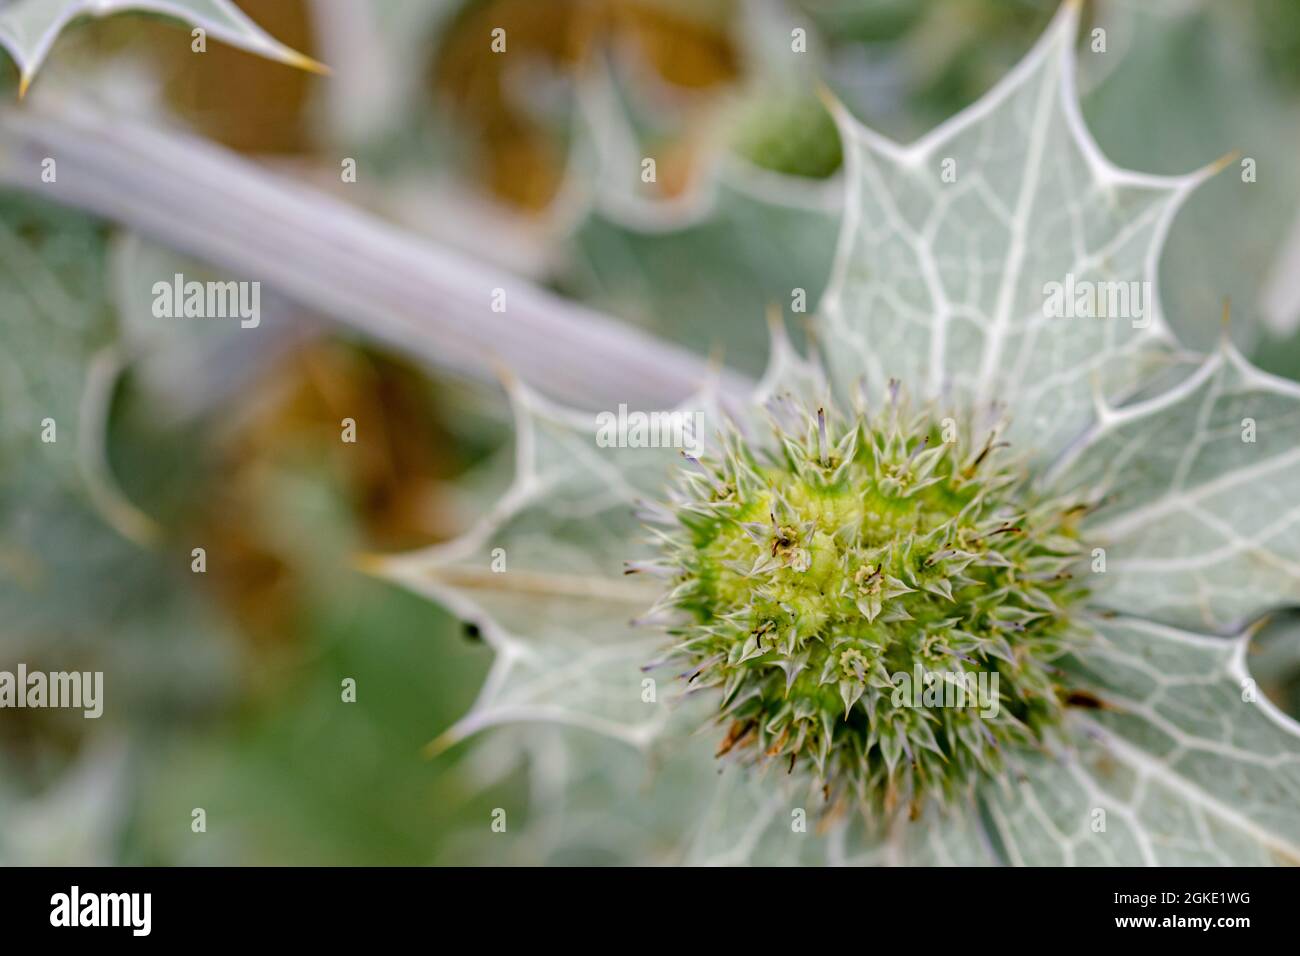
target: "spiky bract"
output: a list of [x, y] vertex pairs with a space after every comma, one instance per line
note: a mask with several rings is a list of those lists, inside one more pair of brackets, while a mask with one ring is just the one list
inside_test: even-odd
[[883, 408], [839, 422], [821, 410], [801, 416], [793, 432], [773, 421], [776, 439], [759, 450], [731, 430], [716, 457], [693, 462], [675, 496], [660, 567], [675, 583], [660, 607], [675, 613], [673, 654], [691, 688], [717, 688], [726, 736], [719, 751], [773, 757], [810, 768], [830, 795], [879, 812], [905, 800], [918, 812], [927, 798], [951, 799], [982, 773], [996, 772], [1008, 747], [1035, 746], [1063, 708], [1053, 664], [1076, 634], [1068, 611], [1086, 591], [1072, 574], [1082, 552], [1075, 528], [1082, 511], [1068, 502], [1036, 499], [1026, 475], [998, 438], [1001, 423], [908, 409], [895, 387]]

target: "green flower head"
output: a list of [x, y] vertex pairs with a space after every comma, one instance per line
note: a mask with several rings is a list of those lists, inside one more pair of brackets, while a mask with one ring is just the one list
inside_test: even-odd
[[[1026, 473], [999, 438], [1002, 423], [911, 410], [893, 385], [880, 408], [841, 419], [825, 410], [772, 417], [773, 440], [760, 452], [733, 429], [719, 457], [692, 461], [673, 503], [662, 565], [672, 570], [673, 588], [664, 601], [686, 619], [671, 629], [678, 642], [672, 654], [692, 689], [717, 688], [726, 734], [720, 749], [787, 759], [792, 771], [802, 760], [836, 798], [879, 810], [907, 800], [918, 812], [924, 797], [968, 790], [976, 774], [997, 772], [1004, 747], [1035, 745], [1044, 727], [1058, 722], [1065, 695], [1052, 663], [1077, 635], [1069, 612], [1086, 591], [1073, 575], [1081, 553], [1076, 526], [1084, 509], [1068, 500], [1043, 499], [1029, 488]], [[780, 417], [791, 419], [804, 427], [786, 432]]]

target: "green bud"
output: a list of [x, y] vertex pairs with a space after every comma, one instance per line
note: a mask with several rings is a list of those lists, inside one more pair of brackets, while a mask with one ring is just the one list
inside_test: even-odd
[[671, 522], [659, 536], [674, 583], [659, 609], [676, 612], [671, 655], [692, 692], [715, 693], [726, 734], [719, 751], [749, 760], [774, 759], [812, 774], [832, 801], [855, 802], [869, 813], [886, 812], [905, 801], [917, 815], [928, 800], [947, 802], [1001, 767], [1007, 748], [1036, 746], [1064, 707], [1053, 663], [1078, 637], [1069, 612], [1087, 592], [1071, 574], [1084, 552], [1075, 529], [1083, 511], [1073, 503], [1036, 497], [1023, 467], [1007, 454], [1000, 421], [980, 426], [975, 415], [943, 417], [931, 409], [911, 412], [894, 387], [883, 409], [839, 421], [822, 410], [796, 417], [806, 423], [792, 430], [773, 422], [773, 441], [757, 446], [732, 429], [717, 456], [692, 462], [671, 502]]

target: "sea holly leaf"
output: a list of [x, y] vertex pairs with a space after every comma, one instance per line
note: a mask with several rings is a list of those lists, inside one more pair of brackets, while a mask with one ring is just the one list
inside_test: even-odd
[[1246, 667], [1249, 632], [1229, 640], [1203, 636], [1138, 619], [1121, 617], [1096, 621], [1096, 636], [1068, 667], [1080, 690], [1094, 696], [1101, 707], [1075, 713], [1075, 747], [1057, 756], [1026, 759], [1013, 782], [987, 789], [991, 816], [1010, 862], [1031, 865], [1258, 865], [1300, 862], [1300, 726], [1259, 693]]
[[114, 339], [114, 317], [105, 292], [104, 230], [85, 217], [8, 193], [0, 197], [0, 330], [5, 346], [0, 369], [0, 491], [28, 479], [34, 470], [55, 478], [66, 487], [76, 484], [79, 412], [88, 368], [94, 355]]
[[1095, 602], [1105, 607], [1197, 630], [1231, 633], [1271, 609], [1300, 601], [1300, 386], [1256, 370], [1227, 342], [1195, 374], [1162, 396], [1117, 410], [1101, 407], [1098, 421], [1058, 466], [1056, 478], [1062, 486], [1091, 495], [1096, 506], [1082, 526], [1089, 543], [1103, 550], [1104, 572], [1089, 576]]
[[1287, 268], [1289, 249], [1300, 249], [1287, 235], [1296, 235], [1296, 196], [1300, 194], [1300, 168], [1289, 159], [1300, 152], [1300, 125], [1296, 125], [1294, 92], [1280, 83], [1256, 45], [1242, 40], [1256, 30], [1269, 30], [1267, 5], [1106, 0], [1094, 7], [1091, 26], [1105, 28], [1112, 45], [1104, 56], [1081, 56], [1081, 69], [1106, 74], [1084, 100], [1089, 127], [1120, 163], [1160, 172], [1176, 172], [1235, 148], [1244, 152], [1238, 163], [1274, 169], [1275, 175], [1255, 179], [1239, 168], [1204, 185], [1181, 211], [1164, 252], [1161, 293], [1167, 317], [1182, 343], [1201, 351], [1212, 351], [1219, 333], [1216, 313], [1204, 305], [1230, 295], [1241, 321], [1233, 321], [1232, 338], [1242, 352], [1261, 364], [1277, 358], [1269, 348], [1259, 348], [1261, 332], [1290, 335], [1300, 318], [1294, 267]]
[[[729, 366], [757, 376], [764, 368], [763, 316], [775, 305], [795, 322], [816, 312], [829, 273], [840, 223], [841, 185], [837, 180], [815, 180], [764, 169], [710, 142], [693, 150], [688, 174], [670, 169], [662, 136], [654, 128], [664, 118], [637, 100], [635, 87], [608, 65], [579, 87], [574, 168], [569, 177], [567, 256], [557, 278], [563, 291], [704, 352], [719, 351]], [[657, 157], [656, 183], [646, 184], [643, 162]]]
[[82, 16], [102, 17], [129, 11], [152, 13], [177, 19], [204, 30], [212, 37], [257, 54], [315, 72], [324, 71], [322, 65], [278, 42], [261, 29], [230, 0], [4, 0], [0, 5], [0, 44], [16, 62], [20, 72], [20, 95], [25, 92], [63, 29]]
[[[708, 735], [683, 735], [669, 748], [650, 756], [601, 735], [576, 733], [571, 728], [533, 724], [498, 728], [480, 738], [462, 766], [472, 786], [487, 787], [501, 780], [506, 773], [522, 769], [529, 786], [529, 811], [520, 829], [511, 826], [512, 839], [506, 848], [479, 826], [458, 833], [442, 862], [460, 863], [488, 858], [518, 864], [554, 863], [574, 865], [789, 865], [827, 862], [828, 841], [818, 831], [818, 805], [806, 795], [796, 799], [792, 782], [781, 772], [763, 775], [750, 773], [745, 767], [719, 767]], [[708, 717], [702, 710], [691, 718], [702, 724]]]
[[[476, 527], [452, 542], [401, 555], [366, 559], [365, 566], [438, 600], [473, 624], [497, 653], [493, 668], [473, 710], [436, 742], [435, 750], [452, 744], [480, 729], [508, 721], [550, 720], [585, 727], [641, 747], [649, 744], [667, 720], [666, 689], [652, 694], [642, 668], [662, 651], [662, 634], [632, 622], [655, 604], [661, 589], [624, 572], [643, 533], [636, 511], [640, 501], [655, 501], [682, 453], [678, 447], [637, 447], [643, 439], [623, 429], [608, 436], [635, 447], [601, 447], [600, 416], [569, 411], [552, 404], [515, 380], [509, 384], [516, 420], [516, 461], [514, 482], [495, 507]], [[681, 417], [704, 415], [703, 402], [676, 410]], [[610, 418], [617, 431], [618, 415], [649, 414], [624, 408]]]
[[861, 814], [852, 812], [818, 828], [820, 861], [831, 866], [988, 866], [1004, 863], [977, 806], [973, 798], [950, 806], [941, 813], [931, 812], [919, 820], [913, 819], [906, 807], [881, 826], [873, 825]]
[[[510, 862], [613, 863], [629, 865], [754, 865], [783, 866], [988, 865], [1003, 862], [973, 801], [916, 823], [904, 809], [884, 828], [853, 812], [827, 816], [823, 794], [775, 764], [764, 767], [724, 764], [717, 759], [713, 735], [699, 732], [710, 727], [708, 702], [694, 701], [674, 717], [674, 734], [665, 733], [649, 755], [603, 735], [575, 733], [571, 727], [519, 723], [496, 728], [480, 738], [464, 767], [472, 786], [489, 787], [513, 770], [524, 769], [530, 795], [529, 818], [508, 849]], [[458, 835], [445, 863], [500, 858], [501, 844], [477, 827]]]
[[[824, 834], [818, 833], [821, 808], [816, 795], [785, 776], [784, 771], [772, 766], [762, 769], [735, 765], [719, 771], [712, 747], [700, 747], [697, 739], [693, 764], [687, 768], [692, 773], [694, 803], [676, 826], [681, 834], [676, 861], [688, 866], [779, 866], [825, 864], [828, 844]], [[664, 800], [676, 800], [675, 792], [686, 782], [665, 781]]]
[[0, 422], [0, 620], [0, 656], [30, 660], [46, 651], [52, 636], [60, 636], [64, 653], [93, 653], [95, 643], [109, 633], [112, 655], [93, 654], [110, 674], [120, 668], [136, 676], [131, 686], [153, 692], [151, 680], [140, 680], [164, 663], [170, 687], [199, 675], [210, 688], [217, 669], [207, 655], [195, 650], [211, 635], [209, 618], [194, 595], [181, 586], [180, 574], [188, 575], [188, 561], [176, 562], [166, 551], [141, 548], [159, 543], [159, 527], [124, 495], [113, 479], [107, 455], [107, 415], [120, 362], [117, 353], [119, 326], [111, 295], [105, 229], [84, 215], [38, 201], [0, 194]]
[[[863, 376], [876, 395], [890, 378], [900, 379], [916, 394], [1004, 402], [1012, 409], [1012, 440], [1040, 460], [1046, 460], [1090, 422], [1093, 380], [1107, 398], [1117, 402], [1134, 394], [1154, 370], [1170, 363], [1175, 347], [1154, 292], [1157, 264], [1165, 234], [1182, 201], [1211, 170], [1180, 177], [1149, 176], [1122, 170], [1104, 158], [1082, 121], [1076, 94], [1074, 52], [1080, 4], [1068, 2], [1027, 57], [983, 98], [907, 148], [867, 129], [836, 106], [846, 157], [846, 217], [832, 279], [822, 304], [831, 369], [841, 390], [854, 387]], [[1077, 315], [1063, 301], [1096, 284], [1130, 293], [1127, 314], [1108, 317]], [[1059, 283], [1065, 317], [1055, 315], [1050, 283]]]
[[702, 351], [719, 348], [730, 366], [755, 374], [763, 368], [762, 316], [773, 305], [781, 307], [792, 320], [814, 312], [824, 287], [838, 229], [838, 184], [801, 181], [732, 160], [725, 164], [706, 195], [684, 210], [679, 205], [668, 219], [597, 207], [572, 233], [570, 262], [561, 281], [567, 292]]
[[95, 509], [124, 536], [141, 542], [155, 534], [152, 523], [122, 496], [110, 474], [104, 444], [112, 388], [122, 364], [116, 350], [117, 322], [107, 289], [106, 235], [102, 226], [84, 216], [21, 197], [0, 194], [0, 334], [7, 348], [0, 363], [0, 534], [28, 537], [30, 516], [56, 495], [72, 495]]
[[915, 826], [916, 822], [901, 816], [895, 823], [894, 833], [886, 846], [887, 854], [882, 862], [893, 865], [921, 866], [988, 866], [1005, 862], [988, 830], [977, 805], [969, 803], [949, 809], [941, 819], [927, 821], [923, 826]]

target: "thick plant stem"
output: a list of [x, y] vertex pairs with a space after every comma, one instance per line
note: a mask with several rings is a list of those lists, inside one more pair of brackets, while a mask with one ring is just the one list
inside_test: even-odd
[[[333, 197], [291, 181], [199, 139], [105, 116], [102, 112], [57, 106], [39, 111], [13, 107], [0, 109], [0, 183], [96, 214], [247, 280], [257, 280], [365, 335], [411, 352], [453, 372], [489, 378], [499, 363], [552, 398], [580, 407], [599, 408], [622, 402], [646, 409], [674, 404], [695, 391], [709, 375], [704, 359], [511, 275], [425, 241]], [[723, 372], [723, 391], [739, 395], [747, 384], [739, 377]], [[42, 181], [43, 160], [56, 160], [57, 181]]]

